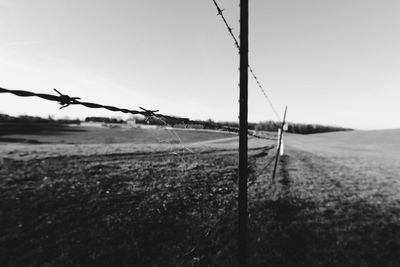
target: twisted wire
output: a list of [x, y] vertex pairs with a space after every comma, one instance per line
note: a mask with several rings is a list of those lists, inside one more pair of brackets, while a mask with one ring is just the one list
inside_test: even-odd
[[[240, 45], [238, 40], [236, 37], [233, 32], [233, 28], [231, 27], [230, 26], [225, 17], [223, 13], [224, 10], [220, 8], [220, 7], [216, 1], [217, 0], [212, 0], [216, 8], [218, 13], [217, 15], [220, 16], [223, 22], [232, 38], [237, 49], [240, 51]], [[254, 71], [250, 65], [248, 65], [248, 68], [251, 74], [257, 85], [266, 99], [275, 115], [277, 117], [278, 121], [281, 121], [280, 117], [272, 102], [270, 98], [267, 94], [266, 91], [257, 77]]]
[[[100, 104], [80, 101], [81, 97], [72, 97], [68, 95], [63, 94], [55, 88], [54, 90], [59, 95], [53, 95], [41, 93], [36, 93], [28, 91], [22, 90], [12, 90], [0, 87], [0, 93], [9, 93], [17, 96], [24, 97], [38, 97], [50, 101], [58, 102], [61, 106], [60, 109], [66, 108], [71, 105], [81, 105], [90, 108], [97, 109], [101, 108], [109, 110], [109, 111], [126, 113], [134, 115], [142, 115], [148, 119], [153, 117], [160, 119], [165, 122], [165, 119], [173, 121], [176, 123], [191, 124], [191, 123], [196, 124], [199, 122], [188, 118], [177, 117], [163, 114], [159, 113], [158, 114], [159, 110], [149, 110], [139, 106], [140, 110], [134, 110], [107, 105]], [[202, 122], [203, 125], [215, 129], [223, 130], [224, 131], [237, 133], [240, 131], [236, 128], [224, 126], [218, 128], [218, 125], [211, 123], [206, 122]], [[257, 138], [269, 140], [271, 139], [266, 137], [257, 135], [249, 131], [248, 134], [249, 135]]]
[[181, 122], [186, 122], [191, 121], [187, 118], [176, 117], [158, 113], [157, 114], [158, 110], [150, 110], [140, 107], [138, 107], [142, 110], [134, 110], [107, 105], [100, 104], [80, 101], [80, 97], [71, 97], [67, 95], [60, 93], [57, 89], [53, 89], [59, 94], [57, 95], [53, 95], [40, 93], [36, 93], [28, 91], [20, 90], [13, 90], [7, 89], [0, 87], [0, 93], [10, 93], [22, 97], [38, 97], [47, 100], [57, 102], [61, 105], [60, 109], [66, 108], [71, 105], [81, 105], [90, 108], [97, 109], [101, 108], [116, 112], [121, 112], [136, 115], [140, 114], [146, 117], [160, 117], [168, 119], [175, 120]]

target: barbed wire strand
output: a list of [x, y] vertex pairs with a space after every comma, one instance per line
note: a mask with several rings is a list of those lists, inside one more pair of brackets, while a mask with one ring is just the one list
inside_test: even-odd
[[177, 138], [177, 139], [183, 150], [186, 150], [191, 153], [194, 153], [194, 151], [192, 150], [184, 144], [181, 138], [178, 133], [174, 130], [172, 126], [165, 121], [164, 119], [160, 118], [155, 118], [157, 119], [163, 123], [166, 127], [165, 129], [170, 133], [173, 138]]
[[[266, 99], [274, 113], [278, 120], [278, 121], [282, 121], [270, 98], [267, 94], [266, 91], [259, 80], [254, 71], [250, 65], [248, 65], [248, 68], [257, 85]], [[224, 9], [221, 9], [216, 0], [212, 0], [218, 12], [217, 16], [220, 16], [227, 29], [229, 33], [232, 37], [235, 45], [238, 50], [240, 51], [240, 45], [238, 40], [233, 32], [233, 28], [231, 27], [230, 26], [225, 17], [223, 13]]]
[[71, 97], [67, 95], [60, 93], [57, 89], [53, 89], [60, 95], [54, 95], [39, 93], [35, 93], [27, 91], [21, 90], [11, 90], [0, 87], [0, 93], [10, 93], [22, 97], [37, 97], [51, 101], [57, 102], [61, 105], [60, 109], [66, 108], [71, 105], [81, 105], [90, 108], [103, 108], [112, 111], [117, 112], [121, 112], [136, 115], [140, 114], [147, 118], [150, 117], [163, 117], [163, 118], [175, 120], [183, 122], [190, 121], [188, 118], [175, 117], [157, 113], [159, 110], [150, 110], [139, 107], [142, 110], [133, 110], [106, 105], [101, 105], [101, 104], [79, 101], [80, 97]]
[[[133, 110], [112, 106], [80, 101], [81, 97], [71, 97], [62, 93], [56, 89], [53, 90], [59, 95], [53, 95], [41, 93], [36, 93], [28, 91], [22, 90], [12, 90], [0, 87], [0, 93], [8, 93], [13, 94], [17, 96], [24, 97], [38, 97], [47, 100], [57, 102], [61, 105], [60, 109], [66, 108], [71, 105], [81, 105], [90, 108], [96, 109], [101, 108], [109, 110], [109, 111], [126, 113], [134, 115], [141, 115], [148, 119], [149, 118], [153, 118], [162, 119], [167, 127], [168, 125], [172, 128], [165, 120], [169, 120], [180, 123], [189, 124], [196, 124], [200, 122], [194, 120], [190, 120], [189, 118], [178, 117], [167, 115], [159, 113], [158, 114], [159, 110], [150, 110], [139, 106], [140, 110]], [[207, 126], [211, 128], [228, 132], [233, 132], [238, 133], [240, 129], [226, 126], [219, 127], [213, 123], [201, 122], [202, 126]], [[271, 140], [271, 138], [260, 136], [248, 131], [248, 135], [261, 139]], [[177, 136], [177, 137], [182, 144], [182, 140]], [[191, 149], [184, 148], [189, 151]], [[175, 136], [177, 135], [175, 132]]]

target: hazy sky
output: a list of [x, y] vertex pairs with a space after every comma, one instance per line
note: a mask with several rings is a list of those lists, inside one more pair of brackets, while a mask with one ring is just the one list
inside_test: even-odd
[[[166, 114], [189, 117], [195, 119], [238, 120], [238, 53], [211, 0], [0, 0], [0, 87], [47, 93], [53, 93], [52, 87], [72, 96], [80, 96], [84, 101], [101, 103], [136, 109], [140, 106], [157, 109]], [[280, 114], [288, 104], [288, 120], [296, 122], [319, 123], [365, 129], [400, 128], [400, 37], [400, 0], [250, 0], [250, 62]], [[0, 93], [0, 112], [15, 115], [24, 114], [46, 116], [53, 113], [56, 117], [125, 116], [121, 114], [75, 106], [60, 111], [57, 104], [36, 98], [23, 98]], [[254, 81], [249, 82], [249, 120], [255, 122], [276, 118]], [[238, 36], [239, 0], [218, 0]]]

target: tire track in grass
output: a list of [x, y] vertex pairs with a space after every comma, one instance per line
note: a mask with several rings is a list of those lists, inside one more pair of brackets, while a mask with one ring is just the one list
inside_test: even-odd
[[292, 183], [288, 169], [289, 161], [289, 157], [281, 157], [278, 172], [278, 176], [275, 182], [271, 181], [272, 164], [267, 169], [264, 165], [271, 161], [274, 157], [273, 151], [271, 154], [257, 160], [257, 165], [259, 173], [257, 181], [249, 189], [249, 213], [250, 251], [249, 266], [308, 266], [309, 260], [303, 260], [310, 257], [308, 252], [308, 248], [312, 243], [312, 233], [306, 228], [301, 226], [301, 219], [299, 219], [303, 210], [307, 207], [308, 203], [303, 202], [299, 202], [292, 198]]
[[390, 202], [388, 195], [376, 194], [377, 188], [384, 189], [380, 183], [368, 176], [368, 170], [364, 170], [357, 165], [343, 164], [336, 159], [332, 160], [328, 157], [319, 156], [312, 153], [298, 150], [290, 150], [291, 161], [297, 170], [289, 171], [294, 185], [294, 195], [302, 199], [307, 199], [316, 205], [312, 214], [306, 214], [307, 220], [324, 234], [328, 233], [330, 237], [323, 243], [330, 255], [336, 258], [336, 263], [351, 266], [400, 266], [400, 260], [397, 255], [400, 250], [400, 237], [398, 233], [400, 229], [400, 211], [399, 202], [396, 206], [381, 204]]
[[275, 183], [271, 183], [267, 168], [265, 174], [259, 176], [254, 187], [250, 189], [251, 198], [250, 202], [251, 254], [251, 266], [379, 266], [400, 266], [400, 260], [397, 255], [400, 250], [400, 234], [399, 205], [384, 207], [377, 204], [363, 192], [363, 181], [353, 170], [325, 157], [319, 156], [312, 153], [298, 150], [288, 149], [288, 155], [281, 158], [278, 171], [278, 176]]

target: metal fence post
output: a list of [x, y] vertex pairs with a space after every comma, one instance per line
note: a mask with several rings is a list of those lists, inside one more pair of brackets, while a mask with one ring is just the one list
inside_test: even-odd
[[240, 97], [239, 101], [240, 105], [239, 120], [239, 186], [238, 207], [239, 211], [238, 218], [239, 216], [238, 225], [238, 245], [239, 267], [245, 267], [247, 259], [247, 226], [248, 222], [247, 201], [247, 191], [248, 169], [248, 136], [247, 138], [248, 130], [248, 0], [240, 0]]

